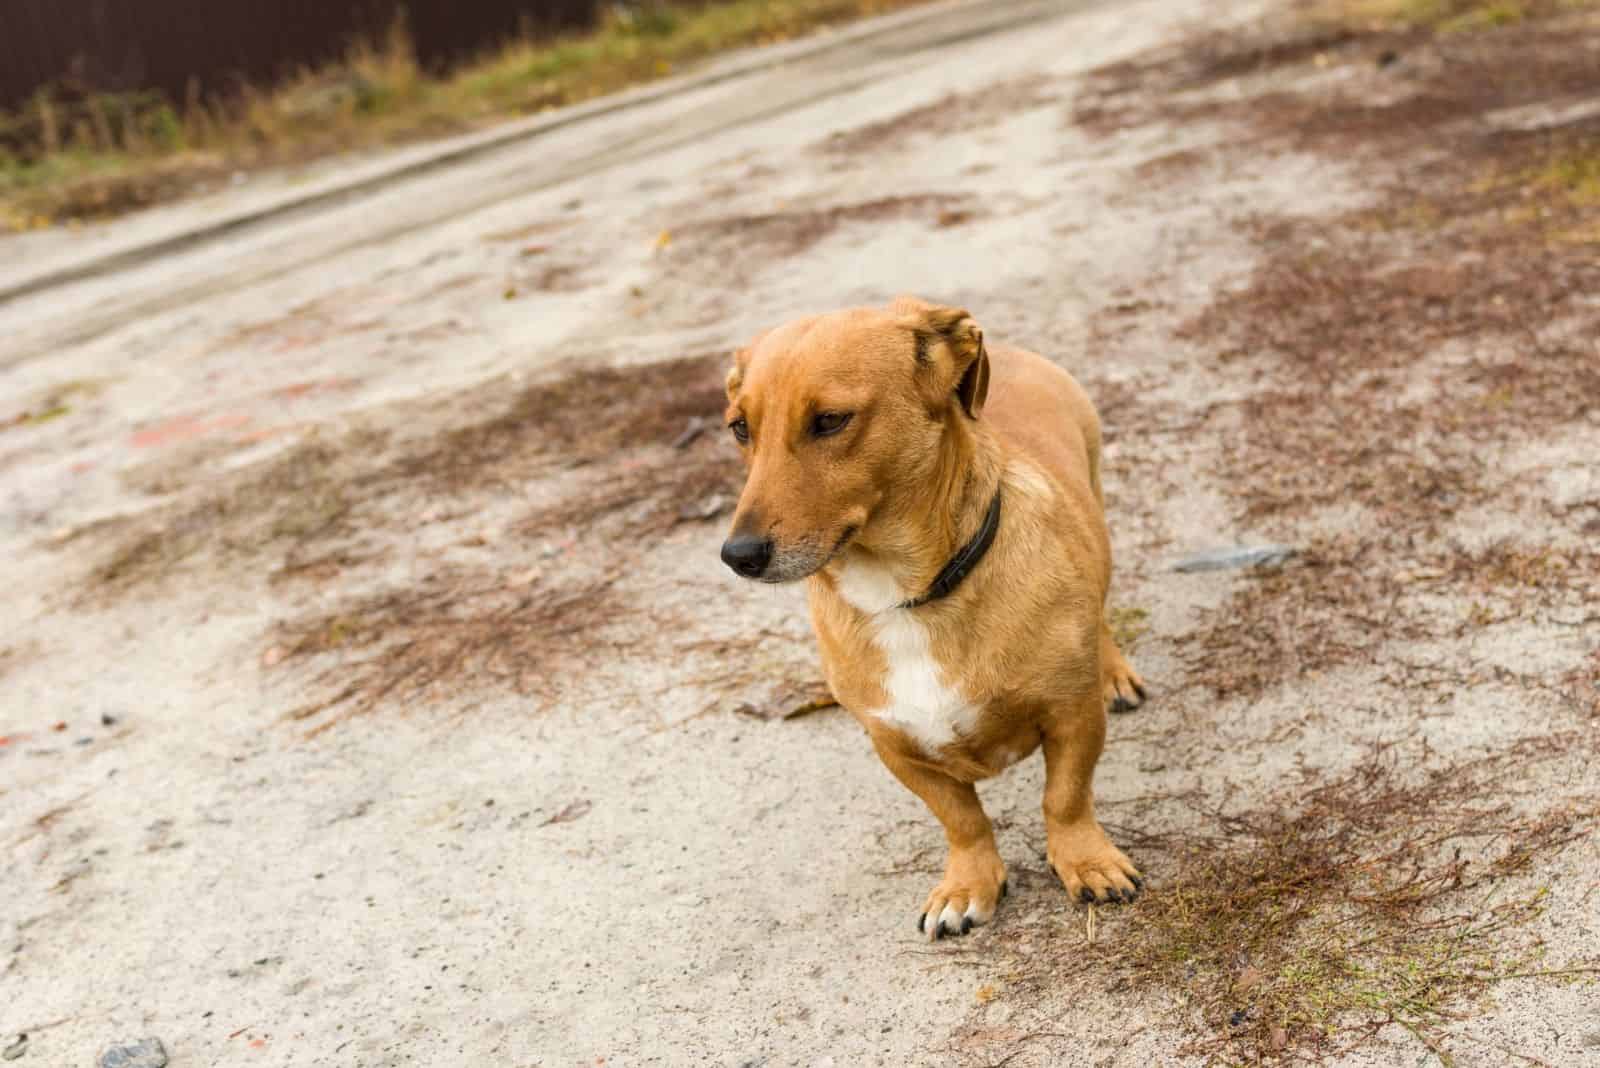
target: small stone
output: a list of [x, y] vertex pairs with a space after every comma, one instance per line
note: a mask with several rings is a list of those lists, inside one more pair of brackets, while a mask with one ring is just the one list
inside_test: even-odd
[[509, 588], [521, 588], [533, 585], [542, 577], [542, 569], [535, 567], [514, 574], [508, 577], [507, 584]]
[[100, 720], [102, 726], [107, 727], [114, 726], [117, 722], [117, 717], [107, 713], [102, 713]]
[[167, 1053], [160, 1039], [151, 1037], [142, 1039], [134, 1043], [113, 1045], [101, 1054], [98, 1062], [99, 1068], [164, 1068], [168, 1063]]
[[679, 513], [680, 518], [686, 520], [708, 520], [716, 517], [731, 507], [731, 503], [723, 494], [714, 494], [695, 504], [688, 505], [681, 509]]
[[1212, 550], [1192, 555], [1174, 564], [1172, 570], [1185, 573], [1234, 569], [1281, 564], [1295, 555], [1297, 551], [1291, 547], [1280, 545], [1263, 545], [1259, 546], [1243, 546]]
[[682, 449], [686, 447], [702, 434], [710, 425], [710, 420], [696, 416], [689, 419], [685, 428], [672, 442], [672, 447], [676, 449]]

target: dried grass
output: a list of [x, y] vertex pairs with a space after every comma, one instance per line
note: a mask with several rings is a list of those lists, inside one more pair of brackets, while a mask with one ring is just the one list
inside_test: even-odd
[[[1600, 792], [1545, 808], [1537, 786], [1539, 770], [1577, 759], [1573, 746], [1592, 749], [1592, 738], [1575, 731], [1523, 743], [1479, 759], [1431, 769], [1423, 747], [1378, 746], [1343, 773], [1303, 770], [1298, 780], [1247, 813], [1201, 810], [1203, 825], [1148, 834], [1118, 828], [1155, 872], [1159, 887], [1118, 923], [1113, 937], [1060, 950], [1114, 970], [1121, 984], [1178, 992], [1198, 1031], [1187, 1052], [1234, 1063], [1281, 1059], [1312, 1061], [1350, 1050], [1397, 1024], [1443, 1056], [1461, 1009], [1507, 978], [1549, 972], [1574, 976], [1600, 974], [1596, 962], [1546, 961], [1547, 950], [1527, 928], [1542, 913], [1548, 889], [1533, 876], [1533, 864], [1594, 833], [1600, 814]], [[1061, 961], [1049, 956], [1026, 964], [1030, 980], [1042, 983]]]
[[663, 265], [675, 273], [693, 273], [696, 278], [741, 276], [753, 261], [771, 262], [800, 256], [847, 225], [898, 220], [919, 221], [936, 229], [960, 225], [972, 220], [979, 212], [974, 198], [964, 194], [924, 193], [889, 196], [855, 203], [809, 208], [797, 208], [767, 213], [718, 216], [687, 223], [671, 232], [671, 241], [661, 253]]
[[462, 696], [487, 689], [550, 701], [559, 698], [569, 678], [612, 649], [602, 635], [628, 616], [628, 602], [615, 593], [615, 575], [527, 583], [488, 574], [433, 574], [410, 586], [350, 599], [333, 608], [279, 625], [275, 661], [308, 660], [320, 664], [310, 684], [328, 695], [294, 709], [290, 719], [304, 721], [322, 717], [310, 733], [318, 733], [343, 719], [386, 706], [430, 701], [459, 710]]
[[[518, 526], [519, 533], [596, 530], [620, 516], [623, 533], [658, 532], [680, 522], [714, 518], [733, 497], [739, 478], [736, 458], [712, 428], [720, 427], [725, 356], [709, 354], [633, 368], [584, 367], [522, 389], [501, 412], [467, 425], [419, 436], [394, 447], [388, 436], [363, 430], [295, 446], [280, 456], [199, 488], [190, 499], [160, 508], [148, 516], [100, 525], [76, 535], [109, 543], [79, 591], [80, 599], [115, 600], [141, 588], [209, 569], [250, 580], [257, 571], [281, 579], [304, 573], [327, 576], [378, 555], [368, 536], [379, 530], [407, 528], [447, 503], [492, 494], [522, 496], [530, 485], [574, 468], [584, 469], [556, 505], [534, 507]], [[672, 445], [692, 423], [703, 430], [680, 447]]]

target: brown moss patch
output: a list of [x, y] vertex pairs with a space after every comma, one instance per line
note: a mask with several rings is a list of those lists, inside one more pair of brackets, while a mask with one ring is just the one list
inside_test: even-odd
[[1331, 774], [1307, 769], [1266, 804], [1241, 812], [1202, 811], [1202, 824], [1141, 835], [1124, 829], [1157, 885], [1101, 939], [1087, 946], [1077, 940], [1021, 956], [1025, 982], [1048, 982], [1069, 956], [1075, 971], [1087, 960], [1112, 970], [1119, 985], [1181, 992], [1198, 1033], [1185, 1052], [1238, 1064], [1280, 1059], [1313, 1060], [1347, 1051], [1398, 1024], [1440, 1055], [1464, 1039], [1450, 1031], [1459, 1009], [1510, 977], [1547, 973], [1577, 977], [1600, 973], [1600, 961], [1560, 959], [1527, 928], [1543, 909], [1546, 887], [1525, 878], [1532, 864], [1593, 833], [1600, 815], [1600, 794], [1548, 807], [1538, 795], [1536, 771], [1574, 758], [1569, 747], [1593, 743], [1573, 730], [1444, 767], [1428, 767], [1425, 747], [1377, 746], [1347, 771]]
[[[1014, 1009], [1002, 1034], [982, 1029], [971, 1036], [992, 1064], [998, 1038], [1020, 1043], [1049, 1028], [1063, 983], [1091, 982], [1115, 995], [1152, 992], [1167, 998], [1192, 1035], [1176, 1054], [1218, 1064], [1323, 1063], [1401, 1031], [1444, 1064], [1467, 1049], [1493, 1058], [1499, 1051], [1456, 1029], [1464, 1014], [1501, 982], [1537, 976], [1560, 982], [1596, 983], [1600, 963], [1543, 941], [1536, 924], [1554, 893], [1581, 893], [1581, 887], [1552, 886], [1539, 876], [1540, 866], [1600, 828], [1600, 793], [1593, 789], [1553, 803], [1538, 784], [1558, 775], [1572, 780], [1595, 752], [1593, 732], [1575, 727], [1457, 762], [1440, 763], [1424, 742], [1375, 744], [1343, 771], [1302, 767], [1272, 793], [1243, 807], [1210, 800], [1200, 792], [1150, 795], [1118, 806], [1109, 828], [1150, 877], [1150, 886], [1133, 907], [1079, 910], [1066, 932], [1001, 922], [992, 936], [1005, 964], [1005, 998]], [[1040, 878], [1047, 896], [1060, 893], [1053, 873], [1012, 869], [1025, 896]]]
[[995, 126], [1021, 113], [1050, 105], [1062, 98], [1050, 79], [1038, 74], [999, 82], [973, 93], [951, 93], [932, 102], [890, 117], [846, 130], [835, 131], [815, 146], [820, 151], [847, 161], [857, 157], [874, 158], [883, 153], [903, 150], [907, 146], [927, 139], [942, 138]]
[[262, 556], [278, 556], [351, 534], [359, 495], [355, 487], [362, 456], [383, 445], [383, 435], [353, 434], [336, 445], [316, 442], [298, 445], [190, 502], [157, 510], [155, 514], [135, 520], [114, 521], [80, 533], [77, 537], [106, 536], [111, 543], [98, 564], [92, 568], [80, 593], [85, 597], [116, 598], [148, 583], [194, 568], [202, 558], [220, 568], [235, 568]]
[[362, 430], [298, 445], [272, 460], [217, 479], [193, 496], [136, 519], [98, 525], [75, 536], [107, 543], [81, 590], [84, 598], [117, 598], [145, 585], [208, 567], [248, 576], [258, 571], [279, 579], [302, 574], [334, 575], [378, 554], [369, 536], [378, 531], [411, 528], [446, 504], [491, 494], [521, 499], [536, 484], [572, 473], [553, 504], [534, 506], [518, 526], [522, 534], [554, 529], [585, 531], [621, 518], [621, 531], [638, 533], [714, 517], [738, 486], [737, 457], [720, 439], [725, 356], [713, 354], [631, 368], [585, 367], [524, 388], [494, 415], [394, 444], [389, 436]]
[[[1594, 29], [1595, 10], [1555, 3], [1488, 34], [1453, 34], [1399, 20], [1344, 18], [1307, 19], [1305, 14], [1269, 19], [1245, 29], [1206, 31], [1170, 48], [1156, 50], [1097, 70], [1074, 106], [1073, 121], [1091, 132], [1107, 136], [1126, 127], [1161, 121], [1179, 124], [1210, 120], [1236, 124], [1236, 135], [1257, 151], [1320, 150], [1338, 141], [1342, 156], [1382, 159], [1392, 151], [1418, 158], [1427, 148], [1447, 154], [1457, 139], [1483, 133], [1477, 117], [1585, 98], [1593, 82], [1593, 60], [1580, 43]], [[1238, 106], [1237, 82], [1257, 88], [1248, 111]], [[1421, 128], [1436, 128], [1429, 141], [1417, 140]]]
[[[1586, 550], [1557, 550], [1544, 545], [1500, 541], [1477, 551], [1423, 542], [1404, 554], [1386, 539], [1326, 539], [1304, 550], [1283, 568], [1245, 575], [1221, 607], [1207, 615], [1200, 626], [1174, 638], [1188, 684], [1201, 686], [1213, 696], [1249, 699], [1349, 664], [1383, 662], [1384, 652], [1409, 643], [1431, 640], [1457, 641], [1492, 624], [1516, 620], [1578, 626], [1589, 624], [1595, 574], [1600, 574], [1600, 554]], [[1472, 606], [1466, 614], [1443, 607], [1458, 602]]]
[[856, 203], [764, 213], [722, 216], [695, 221], [673, 231], [670, 243], [661, 254], [666, 265], [683, 270], [690, 264], [714, 264], [727, 271], [756, 257], [766, 261], [799, 256], [846, 226], [901, 220], [921, 221], [932, 227], [955, 226], [974, 218], [978, 210], [974, 198], [967, 195], [930, 193], [890, 196]]
[[307, 724], [313, 735], [354, 716], [413, 707], [443, 708], [458, 716], [486, 699], [513, 697], [526, 700], [535, 712], [594, 694], [595, 680], [648, 660], [651, 670], [681, 677], [692, 671], [693, 689], [707, 700], [699, 715], [732, 712], [762, 718], [786, 718], [807, 714], [833, 704], [810, 663], [797, 663], [793, 653], [801, 633], [746, 628], [717, 636], [711, 627], [691, 626], [682, 600], [639, 585], [650, 573], [615, 567], [602, 572], [564, 556], [529, 565], [527, 559], [491, 566], [453, 567], [432, 572], [417, 581], [346, 598], [282, 621], [275, 629], [263, 665], [273, 669], [299, 665], [302, 669], [297, 686], [319, 695], [289, 712], [290, 721]]
[[626, 602], [615, 594], [615, 575], [554, 579], [456, 573], [430, 574], [411, 586], [350, 599], [335, 608], [279, 625], [273, 662], [303, 660], [320, 665], [310, 684], [328, 694], [291, 712], [293, 721], [315, 721], [314, 734], [349, 716], [362, 714], [383, 706], [432, 701], [458, 708], [462, 697], [489, 689], [549, 701], [561, 695], [570, 676], [613, 649], [602, 637], [607, 628], [628, 617]]

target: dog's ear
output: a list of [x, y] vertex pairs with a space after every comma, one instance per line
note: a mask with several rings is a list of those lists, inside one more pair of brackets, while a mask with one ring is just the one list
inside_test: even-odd
[[965, 309], [934, 305], [916, 298], [902, 297], [891, 308], [912, 332], [919, 376], [929, 383], [935, 400], [943, 403], [953, 393], [969, 418], [977, 419], [986, 400], [989, 386], [989, 362], [982, 329]]

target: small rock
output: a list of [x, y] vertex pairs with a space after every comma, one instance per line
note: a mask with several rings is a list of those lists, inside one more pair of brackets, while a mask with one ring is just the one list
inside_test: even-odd
[[696, 416], [689, 419], [683, 431], [673, 440], [672, 445], [673, 449], [682, 449], [686, 447], [699, 437], [710, 425], [710, 420]]
[[519, 588], [531, 586], [542, 577], [542, 570], [536, 567], [510, 575], [506, 583], [511, 588]]
[[107, 713], [102, 713], [100, 720], [102, 726], [107, 727], [114, 726], [117, 722], [117, 717]]
[[723, 513], [731, 507], [731, 503], [723, 494], [714, 494], [695, 504], [688, 505], [679, 510], [679, 518], [686, 520], [709, 520]]
[[164, 1068], [168, 1063], [167, 1054], [161, 1041], [157, 1038], [143, 1038], [136, 1043], [115, 1045], [107, 1049], [101, 1054], [98, 1062], [99, 1068]]
[[13, 1043], [0, 1052], [0, 1059], [8, 1061], [18, 1060], [26, 1051], [28, 1044], [28, 1036], [24, 1034], [19, 1034]]
[[1277, 545], [1234, 547], [1207, 551], [1190, 556], [1173, 565], [1173, 570], [1179, 572], [1197, 572], [1236, 569], [1280, 564], [1297, 554], [1292, 547]]
[[1239, 1009], [1233, 1012], [1229, 1018], [1229, 1026], [1235, 1028], [1241, 1027], [1247, 1021], [1248, 1015], [1247, 1010]]

